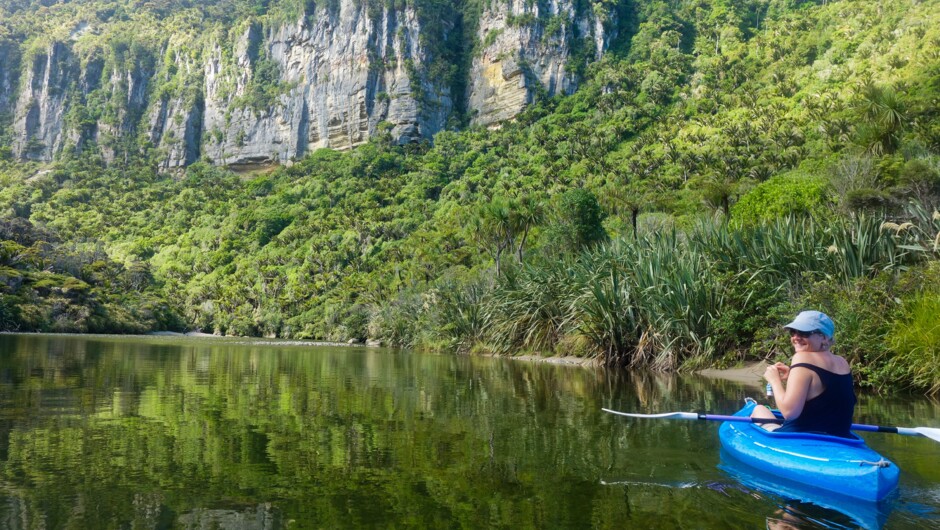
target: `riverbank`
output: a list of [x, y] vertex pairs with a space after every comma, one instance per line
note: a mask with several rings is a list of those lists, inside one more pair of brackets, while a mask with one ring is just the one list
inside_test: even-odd
[[158, 336], [181, 337], [221, 337], [221, 336], [208, 333], [199, 332], [195, 331], [186, 332], [186, 333], [166, 331], [158, 331], [146, 334], [149, 336]]
[[225, 336], [195, 331], [185, 332], [186, 333], [178, 332], [161, 331], [149, 333], [145, 336], [173, 337], [184, 337], [235, 340], [248, 340], [256, 344], [262, 344], [267, 343], [285, 345], [344, 347], [377, 347], [378, 345], [369, 343], [351, 342], [318, 341], [310, 340], [276, 339], [257, 337]]
[[[698, 371], [694, 373], [705, 377], [741, 383], [748, 386], [764, 388], [763, 374], [768, 364], [764, 361], [748, 363], [742, 367], [726, 369], [716, 369], [712, 368]], [[589, 367], [601, 367], [599, 358], [590, 358], [571, 356], [564, 356], [544, 357], [536, 355], [528, 355], [506, 356], [493, 354], [492, 357], [500, 357], [515, 360], [530, 362]]]
[[529, 362], [544, 363], [560, 365], [565, 365], [591, 367], [597, 367], [601, 366], [598, 358], [591, 358], [572, 356], [560, 356], [544, 357], [536, 355], [502, 355], [492, 354], [491, 357], [496, 357]]
[[702, 370], [696, 373], [708, 378], [738, 382], [750, 386], [754, 386], [760, 388], [764, 388], [763, 374], [769, 363], [762, 361], [748, 364], [743, 367], [728, 369], [710, 369]]
[[[77, 334], [65, 333], [45, 333], [0, 331], [0, 335], [50, 335], [100, 337], [156, 337], [179, 338], [214, 339], [223, 340], [231, 344], [271, 345], [282, 346], [370, 347], [378, 347], [374, 344], [301, 340], [223, 336], [195, 331], [185, 332], [171, 332], [165, 331], [153, 332], [142, 335]], [[707, 378], [736, 382], [755, 389], [764, 389], [763, 373], [768, 365], [765, 361], [749, 363], [741, 367], [726, 369], [708, 368], [694, 373]], [[543, 363], [566, 366], [576, 366], [588, 368], [602, 368], [601, 357], [551, 356], [545, 357], [531, 354], [513, 355], [490, 353], [482, 356], [534, 363]]]

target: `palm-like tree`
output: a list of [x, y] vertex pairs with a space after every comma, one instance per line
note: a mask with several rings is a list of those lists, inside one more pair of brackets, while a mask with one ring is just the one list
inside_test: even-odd
[[901, 137], [908, 122], [904, 102], [898, 93], [893, 87], [875, 84], [871, 80], [861, 86], [859, 93], [859, 98], [855, 106], [862, 119], [862, 126], [860, 130], [860, 141], [867, 151], [874, 155], [889, 154], [894, 153], [900, 145]]

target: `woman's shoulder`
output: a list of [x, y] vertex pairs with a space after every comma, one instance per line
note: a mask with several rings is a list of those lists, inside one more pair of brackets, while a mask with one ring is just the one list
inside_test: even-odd
[[844, 357], [833, 355], [834, 359], [834, 366], [836, 369], [832, 371], [840, 373], [851, 373], [851, 367], [848, 361]]
[[815, 354], [807, 352], [801, 352], [795, 354], [792, 359], [791, 368], [798, 367], [797, 365], [811, 365], [816, 367], [838, 375], [846, 374], [851, 372], [850, 366], [847, 360], [840, 356], [831, 354], [825, 358], [820, 358]]
[[805, 352], [796, 352], [793, 356], [791, 360], [790, 366], [794, 367], [801, 364], [809, 364], [813, 365], [818, 366], [818, 361], [811, 353]]

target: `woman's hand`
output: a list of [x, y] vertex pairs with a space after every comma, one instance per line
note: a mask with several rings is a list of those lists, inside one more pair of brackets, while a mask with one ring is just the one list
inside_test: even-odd
[[785, 381], [789, 374], [789, 367], [779, 362], [775, 364], [767, 366], [764, 373], [763, 378], [770, 383]]

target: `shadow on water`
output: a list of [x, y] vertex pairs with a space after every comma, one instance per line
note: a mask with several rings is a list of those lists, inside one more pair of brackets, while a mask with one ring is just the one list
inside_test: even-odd
[[[789, 497], [740, 480], [719, 468], [718, 423], [627, 420], [601, 412], [601, 407], [640, 412], [690, 411], [733, 412], [754, 390], [735, 383], [690, 376], [626, 373], [512, 360], [258, 342], [195, 339], [0, 335], [0, 528], [236, 528], [240, 529], [401, 527], [610, 528], [757, 528], [779, 519], [807, 513], [813, 521], [852, 526], [852, 517], [823, 513], [818, 505], [788, 503]], [[940, 528], [940, 474], [934, 442], [873, 434], [865, 440], [902, 467], [902, 488], [887, 517], [886, 528]], [[860, 421], [899, 424], [936, 421], [937, 403], [913, 399], [882, 400], [862, 397]]]

